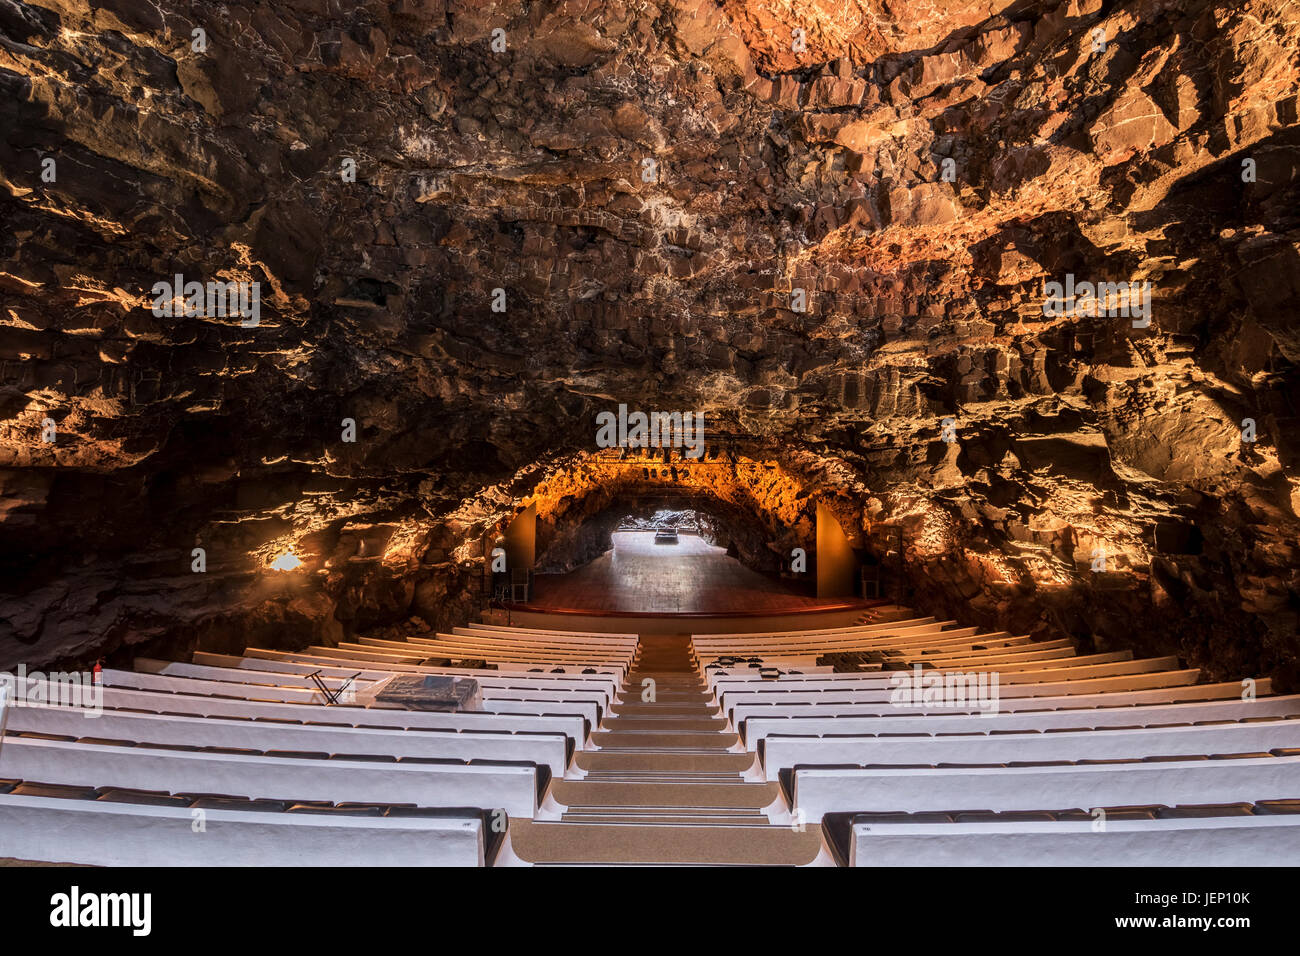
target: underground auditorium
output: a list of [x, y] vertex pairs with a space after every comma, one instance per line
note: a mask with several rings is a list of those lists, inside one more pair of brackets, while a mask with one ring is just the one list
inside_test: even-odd
[[1257, 867], [1300, 864], [1300, 12], [1284, 0], [0, 0], [0, 866], [189, 867]]

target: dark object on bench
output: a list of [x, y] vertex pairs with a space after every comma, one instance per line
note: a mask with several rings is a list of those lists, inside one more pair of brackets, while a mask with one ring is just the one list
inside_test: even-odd
[[409, 710], [444, 712], [455, 712], [467, 709], [467, 704], [478, 695], [478, 682], [472, 679], [430, 675], [398, 675], [390, 680], [376, 695], [376, 701], [397, 704]]
[[678, 536], [675, 529], [669, 529], [656, 531], [654, 544], [659, 545], [674, 545], [678, 543]]

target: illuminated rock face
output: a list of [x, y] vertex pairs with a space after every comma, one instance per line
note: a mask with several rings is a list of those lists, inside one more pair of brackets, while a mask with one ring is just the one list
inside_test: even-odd
[[[579, 542], [581, 522], [618, 500], [615, 487], [580, 477], [599, 413], [617, 406], [705, 412], [711, 428], [751, 441], [747, 456], [790, 477], [761, 501], [738, 479], [708, 490], [757, 565], [809, 538], [809, 501], [829, 496], [848, 532], [869, 547], [888, 521], [904, 525], [909, 579], [919, 606], [987, 626], [1074, 636], [1099, 648], [1174, 649], [1217, 674], [1295, 674], [1300, 489], [1297, 437], [1300, 277], [1297, 27], [1283, 0], [1034, 4], [773, 0], [529, 3], [431, 0], [335, 5], [313, 0], [235, 5], [47, 0], [0, 4], [0, 555], [0, 663], [82, 661], [129, 644], [312, 642], [420, 617], [443, 626], [475, 613], [484, 547], [525, 501], [554, 494], [552, 540]], [[152, 288], [178, 274], [188, 281], [260, 283], [258, 325], [223, 315], [154, 315]], [[1150, 315], [1044, 314], [1044, 286], [1149, 281]], [[304, 567], [282, 573], [267, 566], [291, 547]]]

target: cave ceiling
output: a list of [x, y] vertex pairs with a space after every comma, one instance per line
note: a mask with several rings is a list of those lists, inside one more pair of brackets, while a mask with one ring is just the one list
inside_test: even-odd
[[[1101, 2], [685, 0], [636, 2], [0, 0], [0, 541], [6, 573], [0, 659], [72, 659], [169, 635], [298, 628], [319, 638], [414, 613], [442, 623], [468, 614], [481, 541], [553, 476], [569, 474], [594, 450], [595, 415], [614, 406], [704, 412], [709, 428], [838, 505], [850, 535], [905, 525], [913, 584], [936, 611], [1040, 634], [1059, 629], [1103, 647], [1131, 642], [1134, 613], [1154, 622], [1149, 641], [1221, 667], [1295, 668], [1300, 488], [1295, 416], [1300, 405], [1300, 22], [1287, 0]], [[231, 315], [159, 313], [157, 282], [257, 283], [257, 324]], [[1148, 283], [1147, 319], [1045, 309], [1048, 283]], [[320, 584], [285, 595], [267, 591], [264, 562], [282, 547], [299, 547]], [[192, 548], [205, 548], [209, 570], [191, 573]]]

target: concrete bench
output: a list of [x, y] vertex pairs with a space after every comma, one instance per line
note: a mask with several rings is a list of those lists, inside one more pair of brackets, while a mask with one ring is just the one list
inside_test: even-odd
[[1022, 761], [1128, 759], [1164, 756], [1185, 756], [1266, 752], [1281, 748], [1300, 748], [1300, 720], [1283, 720], [1164, 728], [1081, 730], [1074, 732], [952, 735], [908, 737], [855, 737], [839, 736], [815, 738], [769, 735], [764, 740], [762, 750], [763, 764], [770, 780], [781, 770], [799, 764], [934, 764], [958, 762], [1004, 764]]
[[823, 647], [886, 646], [908, 640], [940, 637], [973, 637], [979, 632], [977, 627], [958, 627], [954, 621], [945, 621], [913, 627], [876, 631], [839, 634], [810, 634], [785, 637], [714, 641], [702, 637], [691, 639], [698, 657], [735, 652], [773, 650], [811, 646]]
[[[395, 663], [419, 663], [429, 658], [472, 659], [508, 666], [512, 670], [527, 670], [531, 667], [540, 667], [544, 671], [550, 671], [560, 664], [553, 659], [529, 656], [512, 657], [508, 654], [493, 654], [477, 652], [466, 652], [462, 649], [443, 648], [441, 653], [432, 646], [421, 646], [419, 657], [378, 651], [373, 648], [362, 650], [340, 646], [336, 648], [323, 648], [319, 646], [310, 646], [303, 651], [310, 656], [341, 661], [368, 663], [385, 667]], [[622, 661], [577, 661], [570, 659], [562, 664], [584, 670], [588, 667], [597, 667], [609, 671], [621, 680], [627, 672], [628, 664]]]
[[102, 687], [102, 706], [111, 709], [132, 709], [155, 713], [285, 722], [292, 724], [328, 724], [396, 729], [432, 729], [518, 733], [536, 732], [565, 734], [577, 749], [583, 749], [592, 725], [580, 715], [546, 713], [544, 709], [533, 713], [506, 713], [467, 712], [447, 713], [412, 711], [393, 708], [334, 706], [273, 702], [172, 692]]
[[[1193, 684], [1200, 673], [1196, 668], [1104, 677], [1064, 680], [1048, 678], [1040, 682], [999, 684], [999, 705], [1009, 699], [1141, 690]], [[894, 690], [886, 683], [875, 688], [829, 689], [818, 691], [767, 692], [754, 690], [742, 691], [724, 691], [718, 694], [719, 704], [730, 717], [735, 708], [746, 705], [761, 704], [765, 701], [787, 704], [830, 702], [889, 704]], [[900, 705], [897, 710], [903, 711], [907, 708]]]
[[[1064, 669], [1079, 666], [1127, 661], [1132, 659], [1132, 652], [1124, 651], [1081, 656], [1065, 656], [1049, 659], [1038, 658], [1021, 661], [999, 661], [988, 663], [975, 658], [958, 660], [946, 659], [924, 660], [932, 666], [926, 670], [973, 671], [995, 671], [1008, 674], [1027, 671]], [[783, 671], [779, 679], [780, 683], [798, 688], [799, 682], [811, 679], [834, 681], [846, 681], [877, 674], [889, 676], [898, 672], [882, 670], [826, 673], [827, 667], [815, 672], [800, 667], [792, 671]], [[734, 668], [727, 671], [714, 671], [705, 680], [711, 691], [722, 681], [733, 683], [766, 683], [755, 668]]]
[[[1095, 829], [1092, 820], [1026, 821], [963, 823], [849, 822], [845, 848], [838, 854], [848, 866], [908, 867], [915, 866], [1166, 866], [1294, 866], [1300, 863], [1300, 815], [1277, 814], [1154, 820], [1108, 820], [1103, 829]], [[824, 824], [823, 833], [832, 838]]]
[[451, 634], [485, 640], [526, 642], [546, 646], [596, 646], [620, 648], [634, 650], [640, 640], [635, 636], [623, 636], [607, 634], [576, 634], [556, 632], [487, 629], [472, 625], [464, 627], [453, 627]]
[[[104, 686], [131, 689], [215, 695], [254, 700], [301, 704], [327, 704], [320, 691], [287, 687], [245, 684], [203, 679], [171, 677], [110, 669], [101, 672]], [[564, 692], [536, 692], [535, 697], [525, 691], [515, 692], [500, 689], [500, 696], [484, 701], [484, 710], [493, 713], [570, 713], [580, 715], [594, 725], [599, 724], [601, 713], [600, 703], [573, 699]], [[393, 708], [384, 708], [377, 704], [373, 708], [387, 712]]]
[[[1217, 700], [1242, 700], [1242, 684], [1236, 681], [1217, 684], [1183, 684], [1130, 691], [1110, 691], [1025, 698], [1003, 697], [999, 703], [999, 713], [979, 718], [989, 720], [1025, 711], [1054, 711], [1068, 713], [1070, 709], [1117, 708]], [[751, 720], [770, 718], [825, 718], [841, 720], [851, 718], [888, 719], [914, 719], [920, 717], [946, 719], [979, 712], [973, 706], [960, 711], [950, 708], [918, 706], [898, 707], [877, 701], [865, 703], [785, 704], [776, 705], [760, 702], [735, 706], [730, 714], [733, 724], [744, 734]], [[1261, 696], [1267, 694], [1270, 684], [1266, 678], [1257, 681], [1257, 691]]]
[[931, 652], [937, 654], [947, 650], [978, 650], [984, 648], [1031, 648], [1035, 645], [1027, 635], [1014, 635], [1004, 632], [978, 634], [973, 627], [956, 631], [947, 631], [916, 636], [908, 639], [824, 641], [775, 644], [769, 647], [738, 647], [701, 652], [698, 656], [707, 666], [721, 657], [776, 656], [825, 656], [837, 654], [876, 652], [900, 657], [906, 654]]
[[86, 737], [118, 739], [147, 746], [152, 744], [214, 746], [263, 751], [277, 750], [373, 756], [505, 760], [528, 760], [546, 768], [556, 778], [565, 776], [569, 758], [568, 739], [564, 733], [386, 729], [323, 725], [301, 725], [264, 721], [140, 713], [106, 710], [94, 718], [88, 718], [84, 707], [34, 706], [17, 709], [10, 719], [10, 730], [82, 738]]
[[724, 640], [717, 640], [706, 637], [692, 638], [692, 644], [699, 655], [727, 652], [732, 649], [773, 650], [804, 645], [824, 645], [886, 644], [908, 640], [929, 639], [944, 635], [971, 636], [978, 632], [976, 628], [960, 626], [956, 621], [946, 620], [912, 626], [842, 632], [805, 632], [778, 637], [758, 636]]
[[[136, 672], [244, 684], [252, 687], [281, 686], [315, 690], [315, 684], [307, 676], [280, 672], [255, 671], [247, 669], [218, 667], [138, 658], [135, 663]], [[602, 712], [608, 705], [614, 693], [605, 688], [595, 687], [554, 687], [523, 681], [519, 687], [507, 683], [480, 683], [480, 690], [486, 709], [491, 709], [490, 701], [523, 699], [543, 701], [554, 700], [597, 702]], [[345, 679], [332, 678], [325, 681], [331, 690], [342, 689], [346, 683]], [[374, 684], [377, 679], [367, 680], [359, 677], [352, 685], [361, 690]]]
[[[347, 680], [357, 674], [360, 680], [376, 681], [404, 671], [387, 670], [382, 666], [368, 665], [355, 669], [338, 660], [328, 664], [314, 664], [284, 659], [251, 659], [205, 652], [195, 652], [193, 664], [275, 674], [291, 674], [303, 676], [316, 673], [327, 679]], [[466, 668], [463, 673], [439, 676], [467, 677], [478, 682], [483, 687], [533, 688], [555, 690], [567, 689], [574, 690], [603, 691], [612, 697], [620, 690], [621, 683], [608, 674], [576, 675], [532, 674], [520, 672], [473, 671]], [[138, 658], [135, 663], [138, 671], [142, 659]]]
[[432, 674], [444, 676], [466, 676], [508, 674], [522, 674], [555, 678], [598, 675], [612, 678], [618, 683], [624, 670], [623, 665], [541, 665], [533, 663], [521, 663], [514, 666], [504, 662], [493, 662], [482, 668], [436, 666], [405, 663], [397, 660], [380, 662], [349, 659], [345, 655], [321, 656], [305, 652], [286, 652], [249, 648], [244, 651], [245, 658], [252, 660], [284, 660], [316, 665], [346, 667], [355, 665], [354, 670], [368, 668], [381, 669], [387, 672]]
[[[486, 645], [473, 645], [473, 651], [480, 654], [480, 660], [492, 659], [481, 654], [493, 655], [499, 658], [503, 655], [521, 653], [531, 657], [541, 657], [547, 662], [582, 661], [592, 657], [622, 663], [630, 661], [632, 655], [604, 648], [563, 652], [518, 645]], [[398, 657], [409, 656], [413, 653], [425, 654], [430, 647], [457, 647], [457, 656], [469, 657], [468, 646], [457, 639], [454, 645], [386, 642], [380, 643], [379, 639], [362, 639], [361, 644], [341, 643], [338, 649], [345, 650], [361, 648], [368, 654], [378, 653]]]
[[[1098, 707], [1027, 710], [986, 716], [981, 714], [884, 715], [844, 713], [822, 716], [750, 717], [739, 728], [749, 748], [757, 749], [765, 738], [774, 735], [813, 737], [828, 735], [962, 735], [1107, 728], [1207, 721], [1237, 721], [1247, 719], [1280, 719], [1300, 714], [1300, 695], [1264, 696], [1243, 702], [1238, 682], [1195, 686], [1184, 691], [1224, 695], [1225, 699], [1204, 701], [1104, 706], [1107, 696], [1096, 698], [1104, 703]], [[1261, 681], [1260, 693], [1269, 694], [1272, 685]], [[1075, 698], [1062, 698], [1054, 703], [1072, 703]]]
[[552, 655], [558, 659], [589, 658], [623, 662], [629, 661], [636, 655], [633, 647], [594, 645], [580, 645], [550, 646], [527, 641], [483, 639], [439, 633], [436, 637], [411, 637], [404, 646], [421, 649], [432, 647], [479, 648], [498, 653], [518, 653], [525, 652], [531, 655]]
[[[925, 660], [922, 675], [953, 673], [999, 673], [999, 681], [1016, 682], [1016, 675], [1039, 673], [1082, 673], [1083, 668], [1110, 667], [1119, 672], [1125, 667], [1135, 667], [1139, 670], [1155, 668], [1151, 661], [1173, 661], [1176, 668], [1177, 658], [1146, 659], [1135, 664], [1129, 652], [1112, 652], [1104, 654], [1043, 660], [985, 663], [972, 659], [950, 663], [945, 660]], [[916, 661], [910, 665], [901, 663], [895, 668], [832, 673], [823, 675], [801, 672], [784, 672], [775, 680], [763, 680], [754, 669], [736, 671], [732, 673], [717, 672], [706, 681], [711, 689], [740, 689], [749, 684], [765, 688], [775, 687], [794, 690], [850, 687], [865, 681], [896, 683], [899, 674], [914, 674]], [[1164, 663], [1158, 666], [1167, 667], [1172, 666]]]
[[0, 794], [0, 857], [102, 866], [487, 866], [493, 829], [482, 815], [470, 809], [451, 811], [442, 815], [383, 817], [242, 810], [203, 809], [203, 831], [195, 832], [195, 811], [188, 808]]
[[[904, 664], [914, 660], [929, 660], [941, 657], [950, 651], [955, 658], [967, 652], [982, 654], [985, 650], [1010, 653], [1035, 647], [1026, 636], [1007, 636], [991, 639], [984, 637], [977, 639], [966, 638], [898, 647], [853, 647], [849, 648], [772, 651], [747, 653], [739, 652], [701, 658], [705, 674], [710, 675], [754, 663], [779, 664], [783, 661], [802, 660], [813, 663], [839, 655], [877, 655], [882, 665], [886, 661]], [[729, 661], [738, 661], [743, 663], [725, 663]]]
[[[968, 667], [948, 669], [925, 669], [922, 673], [926, 678], [969, 673], [997, 673], [1000, 690], [1009, 685], [1046, 683], [1053, 680], [1071, 682], [1084, 679], [1169, 672], [1178, 669], [1177, 657], [1166, 657], [1090, 664], [1073, 663], [1063, 666], [1040, 664], [1033, 670], [1003, 672], [999, 668], [977, 669]], [[715, 695], [720, 703], [731, 693], [764, 693], [778, 695], [824, 691], [837, 693], [864, 690], [894, 689], [900, 676], [910, 678], [915, 672], [901, 671], [882, 671], [857, 674], [786, 680], [755, 681], [742, 678], [718, 678], [714, 683]]]
[[491, 633], [497, 633], [527, 635], [547, 635], [610, 638], [624, 639], [634, 644], [639, 641], [639, 637], [636, 633], [620, 632], [594, 632], [551, 629], [529, 628], [511, 625], [500, 625], [476, 622], [465, 625], [467, 629]]
[[1300, 757], [1272, 756], [1264, 758], [1059, 766], [902, 769], [824, 768], [797, 766], [789, 773], [788, 790], [794, 807], [810, 822], [819, 822], [824, 814], [868, 809], [875, 811], [944, 811], [967, 807], [996, 811], [1028, 811], [1046, 807], [1082, 807], [1222, 803], [1293, 798], [1300, 790]]
[[[920, 616], [889, 622], [881, 622], [832, 628], [805, 629], [789, 631], [770, 631], [691, 634], [692, 643], [724, 643], [729, 641], [762, 638], [778, 639], [788, 637], [815, 634], [858, 633], [877, 633], [894, 629], [913, 628], [937, 623], [933, 616]], [[955, 621], [940, 621], [940, 625], [955, 624]]]
[[495, 648], [463, 643], [459, 641], [408, 642], [409, 650], [346, 642], [341, 642], [336, 649], [311, 647], [313, 653], [320, 654], [330, 650], [362, 659], [410, 661], [419, 662], [430, 657], [443, 657], [489, 661], [510, 660], [534, 660], [544, 663], [554, 662], [622, 664], [631, 656], [600, 652], [551, 652], [515, 646]]
[[352, 657], [380, 661], [395, 659], [419, 663], [425, 659], [438, 657], [458, 659], [473, 659], [495, 662], [515, 662], [530, 661], [540, 665], [569, 664], [618, 666], [625, 672], [632, 655], [597, 652], [581, 652], [565, 653], [535, 650], [518, 646], [491, 648], [448, 641], [430, 642], [412, 642], [413, 652], [396, 651], [371, 645], [357, 645], [342, 643], [336, 649], [312, 647], [310, 653]]
[[503, 809], [511, 816], [533, 818], [549, 780], [549, 773], [528, 762], [510, 766], [500, 762], [392, 763], [355, 760], [243, 755], [231, 753], [113, 746], [9, 736], [0, 757], [0, 777], [88, 787], [117, 787], [178, 793], [215, 793], [256, 798], [368, 803], [407, 803], [423, 807], [466, 806]]
[[631, 657], [635, 653], [638, 642], [621, 638], [609, 639], [602, 637], [573, 637], [538, 635], [518, 635], [495, 632], [483, 632], [470, 629], [455, 628], [451, 631], [409, 636], [406, 641], [413, 643], [437, 640], [451, 640], [488, 646], [517, 646], [562, 651], [600, 650]]

